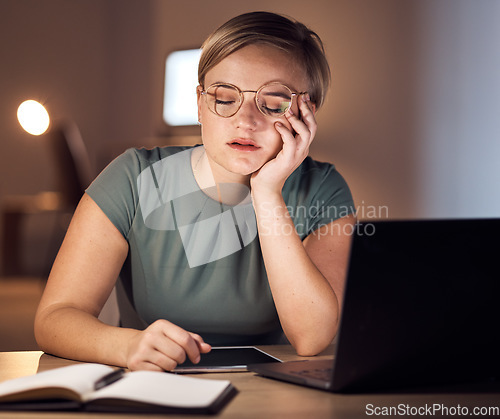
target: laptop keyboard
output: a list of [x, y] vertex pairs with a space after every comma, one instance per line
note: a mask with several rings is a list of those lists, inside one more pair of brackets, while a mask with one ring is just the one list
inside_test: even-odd
[[306, 369], [302, 370], [290, 371], [295, 375], [297, 375], [306, 378], [310, 378], [317, 379], [325, 381], [329, 381], [330, 380], [332, 376], [333, 368], [323, 368], [319, 369]]

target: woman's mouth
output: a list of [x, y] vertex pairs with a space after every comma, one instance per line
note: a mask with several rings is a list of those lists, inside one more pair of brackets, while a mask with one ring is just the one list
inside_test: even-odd
[[249, 152], [256, 151], [260, 149], [253, 140], [243, 139], [236, 139], [232, 141], [227, 144], [234, 150], [241, 151], [245, 151]]

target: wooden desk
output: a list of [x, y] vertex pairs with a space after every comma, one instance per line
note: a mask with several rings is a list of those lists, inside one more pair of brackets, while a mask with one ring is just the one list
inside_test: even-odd
[[[240, 392], [217, 417], [238, 419], [253, 418], [304, 418], [309, 419], [324, 418], [359, 418], [376, 415], [374, 409], [380, 409], [400, 406], [405, 409], [423, 409], [427, 406], [431, 408], [435, 404], [449, 409], [450, 416], [459, 416], [458, 413], [454, 414], [451, 409], [467, 408], [471, 415], [474, 408], [495, 408], [500, 417], [500, 398], [498, 393], [456, 394], [382, 394], [344, 395], [325, 392], [264, 378], [249, 372], [242, 373], [225, 373], [196, 375], [200, 377], [230, 379]], [[0, 381], [31, 374], [53, 368], [74, 364], [76, 362], [50, 356], [37, 351], [31, 352], [0, 352]], [[204, 416], [170, 416], [154, 415], [140, 416], [132, 415], [55, 412], [42, 413], [36, 412], [0, 412], [0, 419], [7, 418], [11, 419], [28, 418], [33, 419], [56, 418], [60, 419], [73, 418], [85, 419], [89, 417], [112, 419], [122, 418], [133, 419], [137, 417], [154, 419], [162, 417], [189, 419], [194, 417], [199, 418]], [[266, 346], [261, 348], [285, 361], [305, 358], [297, 357], [290, 346]], [[333, 358], [333, 346], [316, 358]], [[407, 417], [425, 416], [415, 414]], [[433, 417], [443, 417], [437, 414]]]

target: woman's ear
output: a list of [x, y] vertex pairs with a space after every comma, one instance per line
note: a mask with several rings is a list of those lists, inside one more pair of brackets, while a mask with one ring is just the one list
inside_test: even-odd
[[198, 85], [196, 89], [197, 97], [197, 106], [198, 118], [198, 122], [201, 126], [202, 121], [201, 120], [201, 113], [202, 99], [202, 95], [201, 93], [203, 89], [202, 86]]

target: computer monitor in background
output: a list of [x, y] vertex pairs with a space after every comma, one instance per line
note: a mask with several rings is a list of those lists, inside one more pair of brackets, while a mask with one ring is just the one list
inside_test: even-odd
[[198, 64], [201, 52], [200, 49], [177, 50], [169, 54], [166, 59], [163, 112], [163, 116], [164, 122], [170, 126], [183, 126], [196, 125], [198, 121], [197, 115], [196, 88], [198, 84], [197, 76]]

